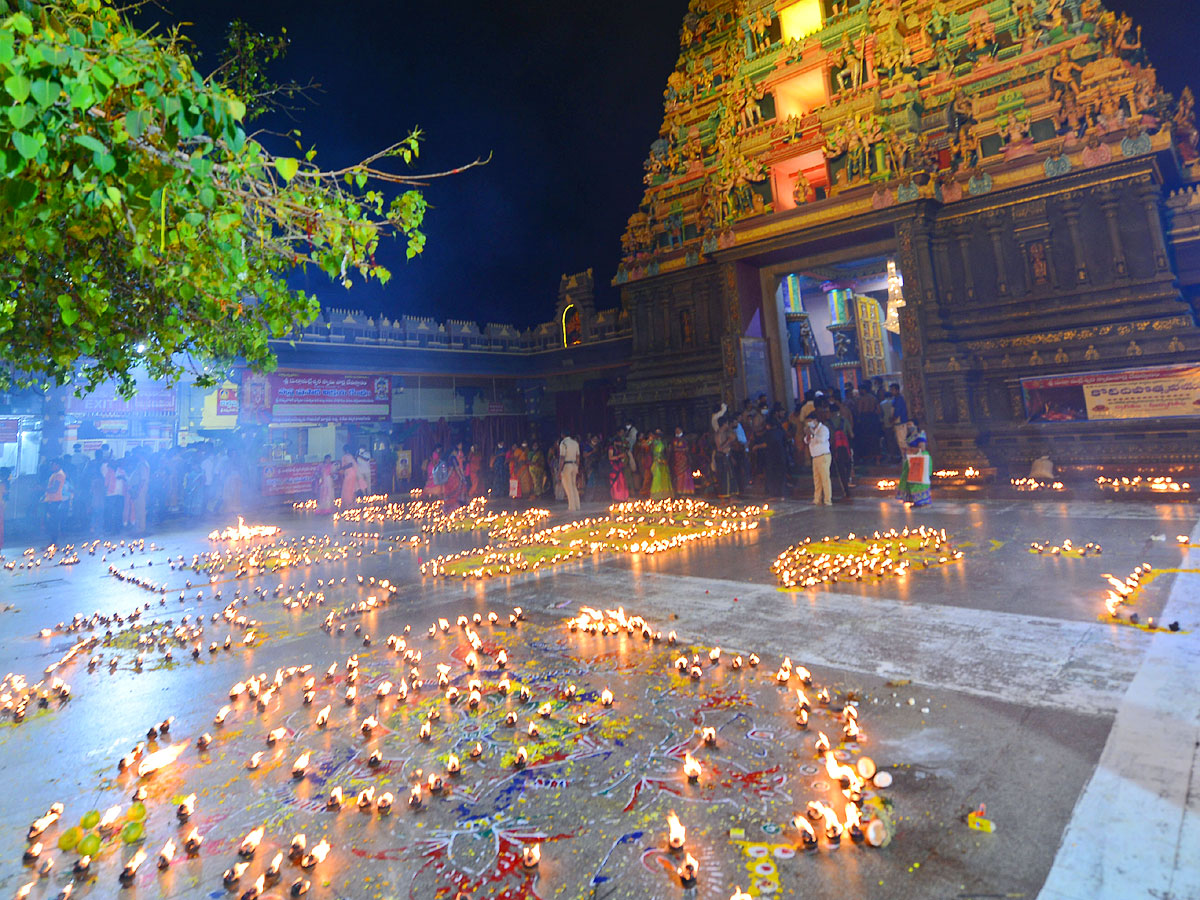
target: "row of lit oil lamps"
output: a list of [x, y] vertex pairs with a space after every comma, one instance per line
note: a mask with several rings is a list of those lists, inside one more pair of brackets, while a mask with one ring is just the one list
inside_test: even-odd
[[[90, 542], [84, 542], [78, 545], [68, 544], [62, 546], [52, 543], [41, 551], [31, 547], [23, 551], [21, 561], [7, 560], [0, 554], [0, 560], [3, 564], [4, 569], [10, 572], [17, 572], [39, 568], [43, 562], [48, 562], [61, 566], [74, 565], [80, 562], [80, 553], [84, 552], [93, 557], [98, 550], [103, 551], [105, 561], [109, 552], [120, 552], [122, 556], [146, 550], [146, 539], [111, 541], [102, 541], [97, 539]], [[152, 543], [149, 549], [158, 550], [157, 545]]]
[[[870, 541], [863, 551], [828, 552], [815, 553], [810, 549], [813, 539], [807, 538], [799, 544], [791, 545], [776, 558], [771, 568], [784, 587], [809, 587], [846, 580], [860, 581], [904, 576], [911, 566], [910, 560], [900, 558], [910, 551], [902, 541], [919, 537], [918, 550], [938, 554], [935, 565], [943, 565], [962, 559], [964, 554], [953, 547], [945, 530], [922, 526], [916, 528], [892, 529], [886, 532], [875, 531], [870, 537], [847, 534], [846, 542]], [[841, 543], [842, 537], [826, 537], [816, 543], [827, 545]], [[922, 561], [921, 565], [927, 567], [931, 562]]]
[[[473, 563], [453, 573], [461, 578], [480, 578], [531, 571], [604, 552], [651, 555], [673, 550], [695, 541], [712, 539], [755, 530], [768, 510], [765, 506], [715, 507], [702, 500], [676, 499], [655, 501], [635, 501], [611, 505], [609, 517], [589, 517], [526, 534], [515, 534], [498, 546], [479, 547], [423, 561], [419, 567], [422, 575], [448, 577], [469, 559]], [[656, 535], [656, 526], [671, 526], [697, 529], [664, 536]], [[557, 548], [553, 554], [530, 560], [524, 550]], [[647, 535], [639, 541], [641, 527], [646, 529]], [[587, 531], [586, 535], [569, 537], [579, 531]], [[627, 527], [613, 526], [613, 521]]]
[[[810, 801], [805, 814], [792, 820], [802, 848], [812, 851], [818, 847], [818, 827], [830, 846], [837, 846], [846, 834], [852, 842], [880, 846], [887, 841], [887, 829], [878, 818], [863, 824], [858, 808], [867, 782], [880, 789], [890, 785], [890, 775], [862, 756], [854, 768], [838, 763], [826, 733], [819, 732], [814, 748], [817, 758], [824, 758], [827, 775], [842, 788], [848, 802], [842, 818], [822, 801]], [[317, 682], [310, 665], [277, 670], [271, 681], [263, 674], [231, 686], [230, 700], [253, 699], [259, 711], [267, 711], [276, 693], [292, 678], [303, 678], [303, 703], [314, 703]], [[586, 608], [567, 623], [570, 630], [603, 635], [627, 633], [660, 640], [662, 635], [641, 616], [627, 616], [622, 608], [602, 611]], [[147, 754], [141, 742], [117, 764], [120, 772], [134, 772], [142, 782], [176, 761], [188, 744], [184, 741]], [[667, 848], [683, 856], [675, 872], [684, 889], [696, 885], [700, 865], [686, 850], [686, 829], [673, 812], [668, 818]], [[799, 728], [807, 729], [812, 705], [803, 688], [813, 686], [809, 671], [785, 658], [774, 678], [781, 686], [798, 679], [796, 717]], [[238, 859], [222, 876], [226, 890], [236, 890], [266, 834], [262, 826], [251, 830], [239, 844]], [[36, 839], [61, 816], [62, 806], [58, 804], [31, 825], [25, 862], [35, 863], [38, 875], [48, 874], [52, 865]], [[323, 861], [331, 849], [326, 839], [309, 849], [305, 835], [299, 832], [290, 842], [288, 856], [302, 869], [311, 869]], [[469, 619], [460, 615], [456, 623], [472, 647], [463, 663], [472, 674], [481, 664], [482, 641], [472, 626], [481, 627], [485, 619], [478, 612]], [[279, 851], [263, 873], [241, 894], [241, 900], [255, 900], [282, 877], [283, 851]], [[373, 786], [362, 790], [353, 802], [361, 809], [387, 815], [395, 800], [389, 791], [377, 794]], [[413, 665], [409, 672], [414, 690], [422, 686], [416, 666], [421, 660], [420, 650], [408, 647], [405, 638], [391, 634], [386, 645]], [[847, 703], [839, 713], [843, 740], [856, 743], [866, 740], [857, 723], [857, 707]], [[129, 887], [148, 855], [141, 847], [120, 871], [119, 882]], [[358, 659], [352, 655], [347, 661], [347, 704], [352, 706], [357, 697]], [[458, 698], [458, 689], [449, 683], [450, 666], [438, 665], [438, 684], [452, 705]], [[694, 784], [702, 774], [701, 763], [689, 751], [684, 754], [683, 775]], [[540, 864], [540, 845], [533, 843], [522, 847], [522, 863], [531, 870]], [[304, 779], [310, 762], [310, 751], [302, 751], [290, 767], [293, 779]], [[100, 833], [112, 832], [120, 817], [120, 806], [109, 809], [98, 821]], [[157, 865], [163, 870], [170, 865], [178, 850], [173, 837], [160, 849]], [[204, 839], [194, 827], [182, 841], [185, 853], [198, 855]], [[182, 825], [195, 812], [195, 793], [182, 798], [176, 813]], [[702, 663], [697, 653], [691, 660], [681, 655], [674, 664], [695, 679]], [[423, 788], [436, 795], [447, 787], [440, 773], [430, 773]], [[337, 786], [331, 790], [326, 808], [338, 810], [347, 802]], [[478, 704], [483, 685], [474, 675], [469, 685], [468, 704]], [[423, 802], [421, 780], [409, 791], [408, 806], [419, 809]], [[374, 712], [361, 721], [359, 730], [368, 737], [380, 724]], [[718, 742], [715, 727], [701, 728], [700, 743], [711, 748]], [[460, 760], [451, 754], [446, 764], [446, 777], [455, 778], [462, 772]], [[430, 637], [448, 633], [452, 626], [444, 617], [429, 627]], [[375, 688], [376, 705], [394, 690], [392, 682], [386, 679]], [[292, 896], [305, 894], [311, 883], [302, 875], [291, 883]], [[171, 718], [147, 732], [150, 741], [169, 734]], [[75, 865], [76, 876], [88, 875], [91, 856], [81, 855]], [[332, 706], [325, 705], [314, 720], [318, 728], [327, 727]], [[286, 738], [286, 729], [276, 728], [267, 733], [268, 746]], [[417, 736], [421, 740], [431, 739], [432, 710]], [[523, 745], [511, 764], [519, 768], [528, 763], [528, 753]], [[494, 659], [495, 668], [504, 670], [510, 662], [503, 648]], [[223, 725], [233, 708], [228, 705], [218, 711], [213, 723]], [[615, 699], [607, 687], [600, 695], [601, 706], [611, 707]], [[197, 749], [205, 751], [213, 740], [207, 732], [196, 740]], [[817, 703], [827, 708], [830, 698], [827, 688], [817, 692]], [[709, 664], [718, 665], [721, 658], [720, 647], [708, 651]], [[147, 798], [144, 782], [134, 792], [135, 805]], [[524, 616], [521, 608], [514, 608], [508, 619], [513, 626]], [[376, 748], [367, 763], [373, 767], [382, 763], [382, 754]], [[19, 900], [27, 896], [36, 882], [30, 882], [17, 891]], [[512, 689], [506, 675], [496, 687], [506, 694]], [[537, 709], [543, 719], [553, 714], [549, 703]], [[326, 671], [326, 683], [335, 679], [336, 663]], [[470, 753], [473, 759], [482, 756], [482, 746], [477, 743]], [[256, 769], [262, 752], [255, 753], [247, 765]], [[408, 691], [403, 678], [397, 694], [402, 700]], [[501, 618], [492, 612], [485, 621], [494, 626]], [[733, 656], [731, 667], [741, 668], [742, 657]], [[568, 700], [575, 696], [574, 684], [565, 690]], [[750, 653], [749, 666], [758, 666], [759, 658]], [[522, 699], [531, 699], [527, 688], [521, 688]], [[575, 720], [586, 727], [586, 713]], [[516, 725], [511, 711], [505, 724]], [[674, 645], [676, 637], [672, 631], [666, 639]], [[737, 890], [732, 897], [746, 897]]]

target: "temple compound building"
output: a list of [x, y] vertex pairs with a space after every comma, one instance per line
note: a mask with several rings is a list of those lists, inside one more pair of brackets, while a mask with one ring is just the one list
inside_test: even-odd
[[612, 398], [622, 415], [643, 423], [705, 425], [714, 405], [762, 393], [787, 403], [811, 387], [847, 388], [873, 375], [901, 382], [915, 418], [930, 434], [940, 464], [1018, 470], [1046, 453], [1064, 470], [1137, 463], [1141, 470], [1200, 462], [1200, 202], [1194, 98], [1187, 88], [1177, 99], [1161, 90], [1135, 22], [1090, 0], [694, 0], [681, 28], [680, 56], [664, 91], [664, 121], [645, 165], [645, 194], [623, 237], [623, 260], [616, 275], [633, 326], [633, 358], [625, 390]]

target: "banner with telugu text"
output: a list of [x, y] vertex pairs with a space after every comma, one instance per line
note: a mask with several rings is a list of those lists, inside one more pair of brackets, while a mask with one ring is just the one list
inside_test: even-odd
[[390, 420], [391, 412], [391, 381], [388, 375], [367, 375], [274, 373], [266, 375], [245, 371], [237, 401], [239, 420], [242, 424], [331, 423], [358, 423]]
[[1150, 367], [1086, 373], [1020, 380], [1029, 422], [1059, 422], [1200, 416], [1200, 365]]

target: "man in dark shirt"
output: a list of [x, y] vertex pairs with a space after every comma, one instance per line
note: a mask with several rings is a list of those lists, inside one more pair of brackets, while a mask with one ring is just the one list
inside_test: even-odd
[[907, 446], [907, 436], [909, 417], [906, 401], [902, 394], [899, 383], [891, 383], [890, 388], [893, 402], [894, 430], [897, 447], [902, 458]]

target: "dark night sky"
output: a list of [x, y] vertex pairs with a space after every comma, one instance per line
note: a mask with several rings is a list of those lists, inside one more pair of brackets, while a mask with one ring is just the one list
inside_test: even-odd
[[[362, 308], [376, 312], [533, 324], [551, 317], [560, 274], [594, 267], [600, 306], [616, 305], [618, 293], [608, 284], [616, 268], [624, 223], [641, 199], [641, 164], [662, 120], [661, 94], [678, 52], [677, 34], [688, 0], [572, 2], [412, 3], [405, 0], [349, 0], [340, 4], [302, 0], [166, 0], [166, 14], [150, 9], [147, 16], [193, 23], [185, 29], [201, 51], [201, 70], [214, 68], [227, 21], [238, 15], [266, 33], [286, 27], [293, 43], [278, 75], [317, 82], [323, 87], [294, 124], [330, 166], [353, 163], [419, 126], [427, 133], [419, 169], [443, 170], [493, 152], [492, 163], [428, 188], [427, 249], [417, 260], [405, 262], [398, 242], [381, 255], [395, 276], [387, 288], [357, 284], [348, 292], [314, 272], [307, 284], [327, 306]], [[1165, 89], [1176, 93], [1192, 74], [1200, 27], [1177, 0], [1142, 0], [1133, 13]]]

